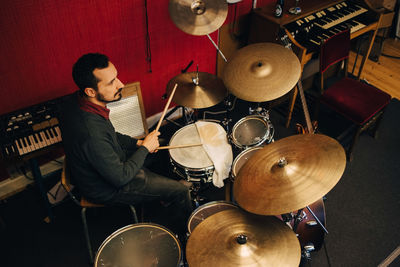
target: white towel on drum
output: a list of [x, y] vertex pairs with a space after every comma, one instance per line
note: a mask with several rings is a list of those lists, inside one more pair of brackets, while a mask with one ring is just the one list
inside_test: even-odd
[[224, 186], [223, 180], [229, 177], [229, 175], [233, 159], [233, 155], [231, 146], [228, 142], [227, 135], [225, 131], [222, 126], [216, 123], [212, 123], [204, 121], [199, 121], [195, 123], [201, 140], [203, 147], [210, 159], [213, 163], [214, 167], [213, 179], [213, 183], [216, 187], [220, 187]]

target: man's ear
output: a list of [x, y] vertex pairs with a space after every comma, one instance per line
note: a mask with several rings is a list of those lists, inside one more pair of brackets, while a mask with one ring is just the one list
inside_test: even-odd
[[84, 89], [85, 94], [90, 97], [95, 97], [96, 95], [96, 90], [93, 88], [88, 87]]

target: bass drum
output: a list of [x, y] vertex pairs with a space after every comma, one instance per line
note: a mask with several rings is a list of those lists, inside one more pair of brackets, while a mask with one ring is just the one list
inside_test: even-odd
[[96, 254], [94, 266], [99, 267], [130, 266], [152, 267], [153, 266], [164, 267], [181, 266], [182, 262], [182, 252], [180, 243], [176, 236], [166, 228], [158, 224], [140, 223], [126, 226], [118, 230], [109, 236], [100, 246]]
[[[296, 233], [298, 236], [300, 243], [302, 249], [312, 248], [311, 251], [313, 250], [317, 251], [322, 247], [325, 233], [323, 229], [308, 209], [304, 208], [301, 212], [300, 218], [303, 218], [300, 222], [297, 227]], [[326, 223], [325, 209], [323, 199], [321, 199], [309, 205], [309, 207], [320, 221], [325, 228]], [[290, 223], [292, 229], [294, 226], [293, 219]], [[291, 213], [296, 215], [298, 211]], [[281, 219], [282, 219], [282, 216], [277, 216]]]
[[191, 234], [195, 227], [198, 225], [207, 218], [212, 215], [224, 210], [233, 209], [238, 209], [239, 207], [233, 203], [220, 200], [222, 201], [215, 201], [207, 203], [201, 206], [194, 210], [188, 220], [188, 233]]

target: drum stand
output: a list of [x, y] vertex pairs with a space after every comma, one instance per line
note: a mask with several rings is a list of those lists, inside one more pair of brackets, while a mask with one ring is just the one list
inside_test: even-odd
[[[292, 220], [294, 220], [294, 223], [292, 229], [295, 233], [297, 235], [296, 231], [299, 224], [304, 218], [305, 215], [303, 211], [304, 207], [303, 209], [299, 209], [296, 215], [294, 215], [291, 213], [281, 215], [283, 219], [283, 221], [289, 225]], [[314, 245], [312, 244], [308, 244], [310, 245], [305, 245], [302, 249], [302, 258], [306, 260], [306, 261], [310, 261], [311, 260], [311, 256], [310, 252], [314, 251], [315, 249]], [[329, 233], [325, 226], [322, 223], [309, 206], [306, 206], [306, 207], [313, 217], [317, 223], [319, 225], [320, 225], [324, 232], [327, 234]]]
[[[205, 183], [202, 185], [201, 183], [203, 182], [192, 182], [193, 184], [191, 188], [190, 189], [190, 193], [195, 206], [195, 208], [196, 208], [203, 204], [203, 203], [206, 199], [206, 197], [200, 195], [201, 191], [207, 189], [210, 183]], [[203, 185], [207, 185], [206, 187]]]

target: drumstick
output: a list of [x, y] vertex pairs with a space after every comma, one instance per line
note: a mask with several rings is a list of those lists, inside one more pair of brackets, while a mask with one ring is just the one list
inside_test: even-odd
[[176, 83], [167, 102], [167, 103], [161, 116], [157, 126], [155, 130], [157, 132], [159, 129], [163, 120], [167, 110], [174, 95], [176, 89], [178, 85], [177, 83]]
[[186, 144], [171, 146], [162, 146], [157, 148], [157, 150], [166, 149], [184, 148], [187, 147], [200, 146], [203, 144], [199, 143], [197, 144]]

